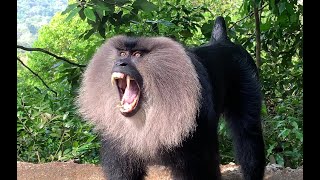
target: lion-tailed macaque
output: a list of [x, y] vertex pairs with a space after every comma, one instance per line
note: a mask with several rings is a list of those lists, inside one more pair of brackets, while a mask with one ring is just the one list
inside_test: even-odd
[[157, 164], [166, 166], [171, 169], [173, 179], [186, 180], [215, 180], [220, 179], [218, 140], [217, 129], [219, 117], [223, 114], [231, 131], [237, 159], [240, 165], [245, 180], [262, 180], [264, 175], [265, 159], [264, 144], [260, 117], [261, 103], [261, 92], [257, 69], [252, 58], [244, 48], [231, 42], [227, 35], [225, 22], [222, 17], [218, 17], [214, 25], [211, 39], [209, 43], [199, 47], [187, 48], [172, 39], [164, 37], [138, 37], [116, 36], [109, 39], [98, 50], [88, 65], [83, 76], [77, 103], [79, 111], [83, 118], [94, 125], [101, 138], [101, 163], [107, 180], [134, 180], [145, 179], [147, 166]]

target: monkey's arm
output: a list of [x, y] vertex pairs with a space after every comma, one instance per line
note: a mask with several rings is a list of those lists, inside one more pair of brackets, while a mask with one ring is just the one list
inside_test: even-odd
[[128, 155], [123, 154], [119, 151], [107, 141], [103, 139], [101, 146], [101, 165], [103, 169], [104, 174], [107, 179], [108, 180], [143, 180], [145, 175], [146, 175], [145, 166], [143, 162], [135, 157], [131, 157]]

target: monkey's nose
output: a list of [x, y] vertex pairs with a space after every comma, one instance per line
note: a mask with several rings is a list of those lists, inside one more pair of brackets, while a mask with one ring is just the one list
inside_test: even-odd
[[116, 66], [127, 66], [128, 64], [128, 63], [121, 60], [117, 61], [115, 63]]

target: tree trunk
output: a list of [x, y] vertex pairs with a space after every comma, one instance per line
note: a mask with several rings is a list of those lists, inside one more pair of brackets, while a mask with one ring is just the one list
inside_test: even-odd
[[254, 13], [255, 21], [256, 41], [256, 64], [258, 68], [260, 67], [261, 63], [261, 43], [260, 34], [261, 36], [260, 27], [260, 19], [259, 12], [258, 8], [256, 4], [254, 4]]

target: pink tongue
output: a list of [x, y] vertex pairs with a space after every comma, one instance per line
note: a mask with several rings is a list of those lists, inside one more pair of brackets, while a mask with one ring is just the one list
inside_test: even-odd
[[136, 83], [131, 81], [130, 84], [130, 89], [128, 89], [128, 86], [125, 90], [123, 97], [123, 104], [127, 103], [129, 104], [133, 103], [134, 99], [137, 97], [138, 93], [138, 88], [136, 84]]

